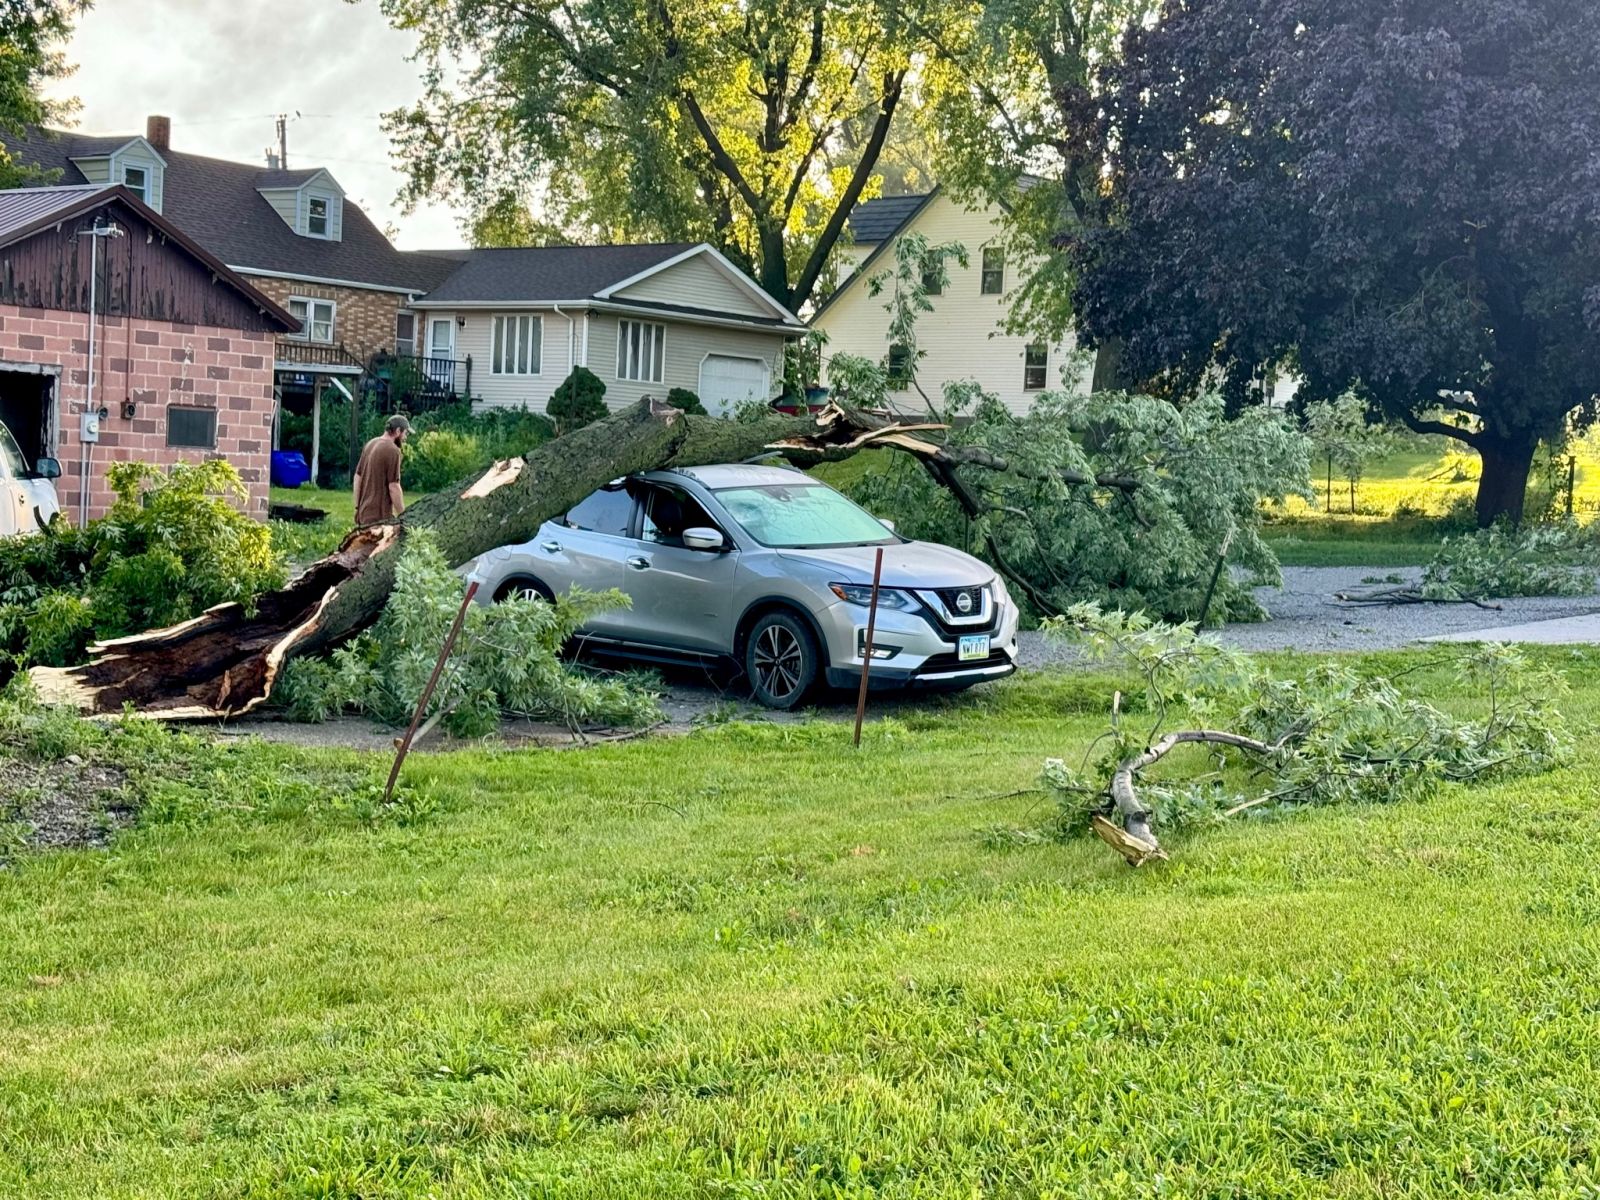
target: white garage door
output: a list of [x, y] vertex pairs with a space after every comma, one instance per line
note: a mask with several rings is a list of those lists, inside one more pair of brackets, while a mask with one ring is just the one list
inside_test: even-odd
[[751, 398], [765, 400], [769, 398], [768, 364], [762, 359], [719, 355], [709, 355], [701, 365], [699, 395], [707, 411], [715, 415], [727, 415], [737, 405]]

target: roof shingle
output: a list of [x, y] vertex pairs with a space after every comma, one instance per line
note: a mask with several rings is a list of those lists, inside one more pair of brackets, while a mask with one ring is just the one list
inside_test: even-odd
[[465, 262], [451, 262], [457, 269], [425, 298], [428, 303], [545, 302], [589, 299], [599, 291], [692, 249], [689, 243], [606, 246], [563, 246], [474, 250]]

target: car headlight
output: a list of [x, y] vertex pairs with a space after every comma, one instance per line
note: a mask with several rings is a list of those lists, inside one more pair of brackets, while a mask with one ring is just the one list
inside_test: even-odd
[[[864, 607], [869, 607], [871, 603], [872, 589], [871, 585], [839, 583], [830, 583], [830, 590], [841, 600]], [[917, 602], [906, 593], [898, 589], [879, 587], [878, 604], [881, 609], [911, 610], [917, 608]]]

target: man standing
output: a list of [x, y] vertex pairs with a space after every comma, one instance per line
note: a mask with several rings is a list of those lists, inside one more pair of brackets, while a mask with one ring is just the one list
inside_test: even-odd
[[362, 450], [353, 479], [356, 525], [367, 525], [401, 515], [405, 507], [401, 483], [402, 446], [409, 432], [409, 423], [406, 417], [397, 414], [387, 420], [383, 434], [370, 440]]

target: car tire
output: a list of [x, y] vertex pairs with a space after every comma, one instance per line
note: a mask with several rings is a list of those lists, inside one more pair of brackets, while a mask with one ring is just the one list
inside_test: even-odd
[[554, 598], [549, 588], [542, 582], [530, 576], [514, 576], [503, 581], [496, 589], [493, 595], [494, 602], [498, 603], [515, 596], [521, 596], [542, 599], [548, 603], [554, 603]]
[[751, 628], [745, 643], [744, 666], [754, 700], [766, 707], [779, 710], [791, 710], [800, 704], [815, 684], [821, 664], [816, 638], [804, 620], [790, 613], [775, 611], [760, 617]]

